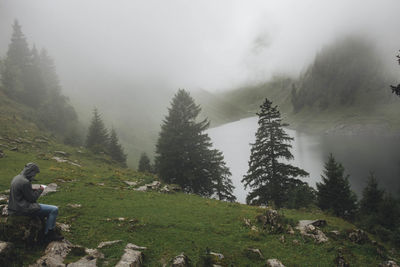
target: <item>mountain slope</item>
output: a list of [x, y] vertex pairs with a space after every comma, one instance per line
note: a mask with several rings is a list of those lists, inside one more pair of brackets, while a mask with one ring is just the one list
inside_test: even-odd
[[[152, 175], [119, 168], [105, 155], [94, 155], [84, 149], [71, 147], [60, 144], [52, 137], [34, 127], [24, 130], [28, 123], [22, 116], [20, 122], [9, 126], [6, 131], [0, 127], [0, 143], [6, 147], [17, 146], [19, 151], [2, 149], [6, 156], [0, 159], [0, 191], [7, 190], [13, 176], [17, 174], [27, 162], [35, 161], [40, 166], [41, 172], [37, 177], [38, 183], [45, 184], [56, 182], [59, 186], [58, 192], [41, 197], [40, 202], [59, 206], [60, 210], [58, 221], [71, 225], [70, 232], [63, 233], [72, 243], [95, 249], [101, 241], [122, 240], [122, 242], [100, 250], [105, 254], [105, 259], [100, 262], [100, 266], [114, 266], [120, 258], [127, 243], [132, 243], [149, 248], [145, 251], [144, 266], [161, 266], [182, 252], [189, 256], [195, 266], [207, 266], [206, 250], [224, 254], [221, 266], [264, 266], [267, 258], [277, 258], [287, 266], [332, 266], [339, 253], [353, 266], [376, 266], [383, 261], [379, 253], [387, 257], [399, 258], [398, 252], [392, 252], [387, 244], [378, 247], [372, 243], [362, 244], [352, 243], [345, 237], [353, 225], [338, 218], [324, 214], [315, 209], [305, 210], [283, 210], [279, 212], [286, 217], [285, 223], [295, 223], [301, 219], [325, 219], [328, 225], [321, 229], [327, 233], [332, 230], [339, 230], [342, 234], [326, 243], [318, 244], [311, 239], [304, 237], [297, 231], [293, 235], [285, 232], [267, 234], [258, 218], [266, 212], [264, 208], [224, 202], [181, 193], [139, 192], [124, 181], [137, 182], [137, 186], [149, 183], [158, 178]], [[27, 250], [17, 247], [18, 259], [27, 265], [39, 258], [44, 250], [43, 245]], [[0, 116], [2, 121], [12, 121], [14, 109], [18, 118], [23, 109], [11, 103], [6, 114], [2, 112]], [[264, 260], [249, 254], [248, 248], [258, 248], [263, 253]], [[59, 162], [53, 157], [61, 153], [55, 151], [64, 151], [67, 162]], [[81, 204], [81, 208], [73, 208], [68, 204]], [[251, 226], [246, 226], [245, 218]], [[281, 243], [282, 235], [285, 241]]]
[[399, 100], [397, 96], [391, 93], [389, 85], [395, 83], [391, 69], [382, 60], [377, 51], [369, 41], [359, 37], [346, 37], [322, 49], [313, 62], [302, 75], [296, 79], [285, 78], [275, 79], [260, 85], [243, 87], [223, 94], [228, 100], [246, 110], [256, 110], [266, 96], [279, 106], [284, 118], [293, 128], [313, 132], [341, 134], [362, 134], [393, 135], [400, 132], [400, 117]]

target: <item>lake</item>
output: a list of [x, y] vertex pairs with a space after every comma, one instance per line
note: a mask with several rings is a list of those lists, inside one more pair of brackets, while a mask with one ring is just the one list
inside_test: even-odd
[[[295, 139], [292, 143], [292, 152], [294, 159], [290, 163], [307, 171], [311, 175], [301, 180], [308, 182], [311, 186], [315, 187], [316, 182], [321, 181], [321, 174], [323, 173], [324, 163], [327, 159], [331, 152], [338, 162], [342, 163], [345, 169], [345, 174], [349, 174], [349, 179], [353, 190], [360, 196], [370, 172], [373, 171], [381, 186], [391, 192], [397, 194], [400, 189], [400, 138], [392, 137], [362, 136], [314, 135], [286, 128], [286, 132]], [[250, 156], [250, 143], [255, 142], [255, 133], [258, 127], [257, 121], [258, 117], [253, 117], [222, 125], [215, 128], [209, 129], [208, 133], [215, 147], [224, 153], [225, 160], [232, 173], [232, 180], [235, 186], [234, 193], [240, 203], [245, 203], [246, 192], [241, 181], [248, 168], [248, 163]]]

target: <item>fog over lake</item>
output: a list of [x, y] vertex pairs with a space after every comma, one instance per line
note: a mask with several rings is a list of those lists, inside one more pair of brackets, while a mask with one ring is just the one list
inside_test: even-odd
[[[368, 136], [344, 136], [322, 135], [314, 135], [290, 129], [286, 129], [287, 133], [294, 138], [292, 152], [295, 159], [289, 162], [295, 166], [300, 167], [310, 173], [309, 177], [302, 179], [314, 187], [317, 182], [321, 181], [321, 175], [324, 168], [324, 163], [332, 152], [337, 161], [342, 163], [345, 169], [345, 173], [350, 175], [349, 179], [353, 190], [360, 196], [365, 184], [370, 171], [374, 172], [381, 186], [393, 193], [397, 192], [400, 188], [400, 138]], [[252, 117], [220, 126], [215, 128], [209, 129], [208, 133], [214, 144], [214, 147], [220, 150], [224, 153], [225, 160], [232, 173], [232, 179], [235, 186], [234, 193], [239, 202], [245, 203], [246, 192], [241, 181], [248, 168], [248, 163], [250, 155], [250, 143], [255, 142], [255, 133], [258, 127], [257, 121], [258, 117]]]

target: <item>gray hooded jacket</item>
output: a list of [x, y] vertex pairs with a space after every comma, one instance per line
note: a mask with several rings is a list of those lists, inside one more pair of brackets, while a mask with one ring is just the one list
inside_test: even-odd
[[40, 172], [39, 167], [34, 163], [28, 163], [20, 174], [14, 177], [11, 183], [9, 200], [8, 207], [9, 214], [20, 215], [30, 215], [36, 211], [40, 210], [40, 205], [36, 202], [39, 197], [43, 191], [42, 189], [34, 190], [33, 191], [31, 182], [36, 174]]

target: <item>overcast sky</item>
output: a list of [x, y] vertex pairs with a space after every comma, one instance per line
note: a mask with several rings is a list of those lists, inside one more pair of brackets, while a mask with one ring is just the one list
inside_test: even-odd
[[368, 35], [395, 65], [394, 57], [400, 46], [400, 0], [294, 0], [290, 1], [210, 0], [193, 1], [185, 0], [145, 0], [141, 1], [125, 0], [0, 0], [0, 56], [5, 54], [11, 33], [11, 24], [17, 17], [30, 44], [34, 43], [39, 47], [45, 46], [55, 61], [65, 90], [81, 77], [94, 77], [109, 74], [122, 79], [142, 81], [163, 81], [170, 87], [192, 89], [201, 88], [213, 91], [233, 88], [243, 83], [266, 80], [272, 75], [283, 73], [296, 75], [308, 65], [321, 47], [342, 36], [355, 33]]

